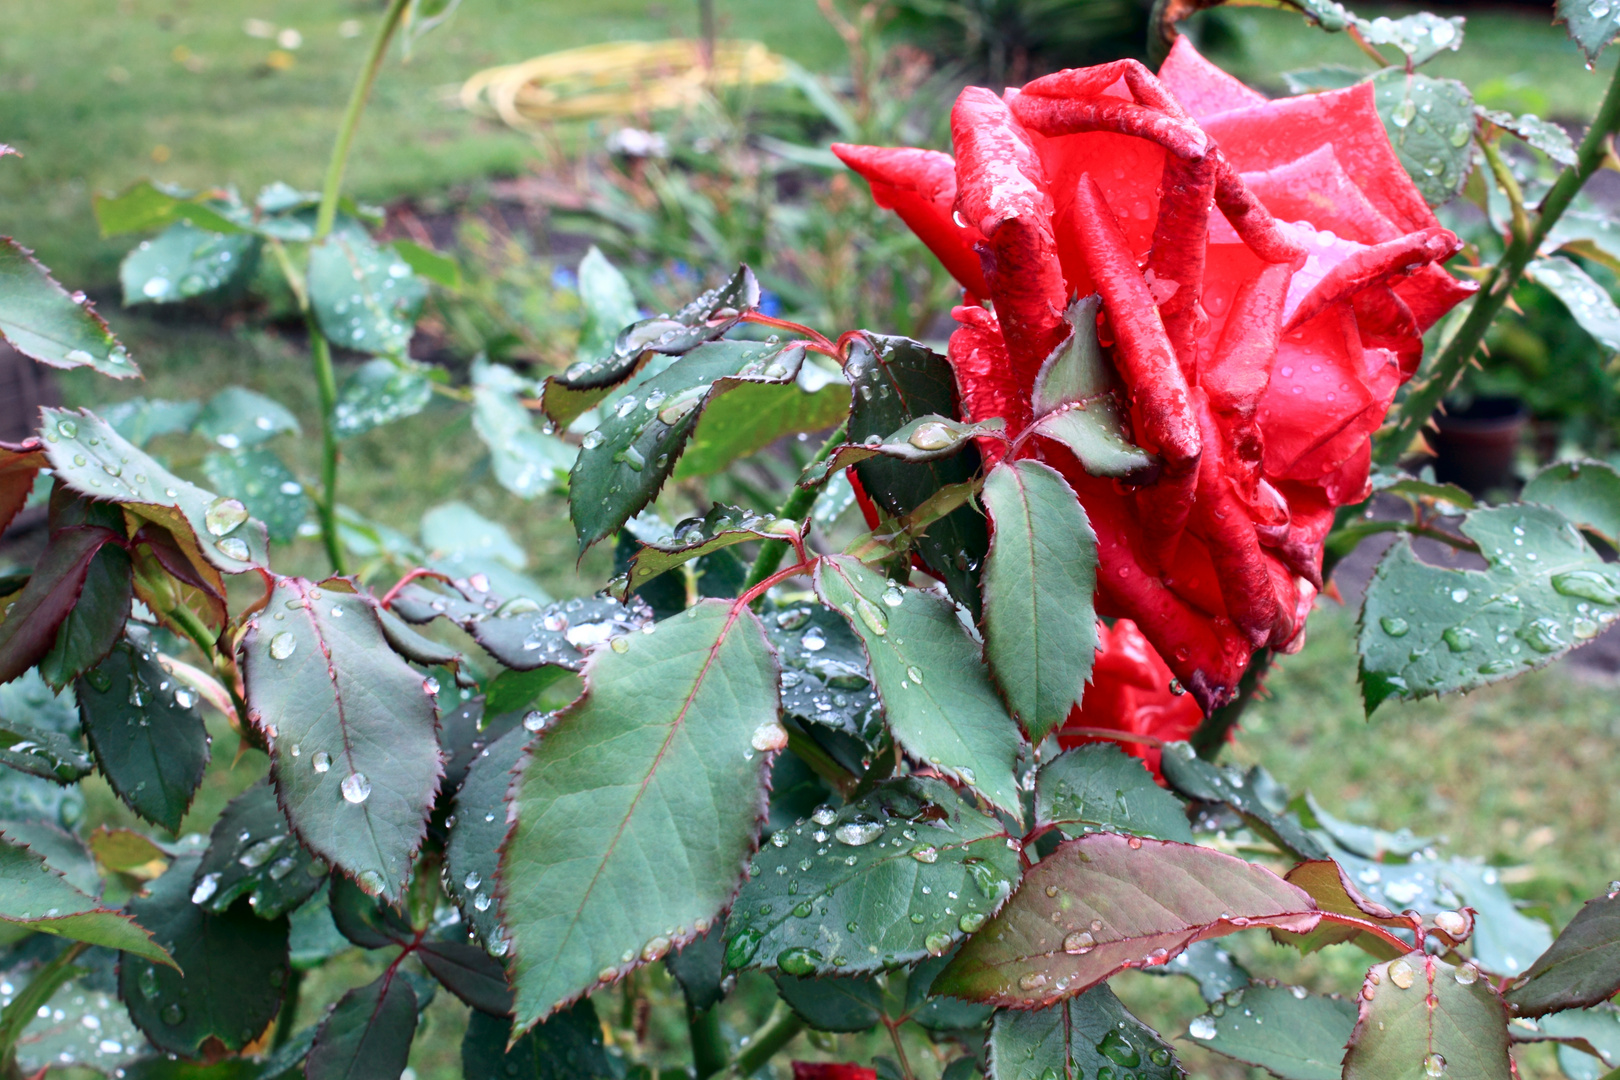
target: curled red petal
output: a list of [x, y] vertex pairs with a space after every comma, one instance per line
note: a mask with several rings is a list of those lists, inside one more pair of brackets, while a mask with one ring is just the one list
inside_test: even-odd
[[1208, 319], [1200, 302], [1205, 271], [1208, 227], [1216, 174], [1216, 162], [1206, 157], [1194, 162], [1170, 156], [1166, 161], [1160, 185], [1159, 209], [1145, 279], [1157, 303], [1168, 337], [1185, 377], [1190, 381], [1196, 376], [1197, 342], [1208, 326]]
[[1206, 135], [1194, 124], [1141, 105], [1105, 97], [1083, 98], [1061, 98], [1022, 93], [1011, 99], [1010, 108], [1020, 123], [1046, 137], [1105, 131], [1149, 140], [1163, 147], [1173, 155], [1189, 160], [1202, 160], [1210, 146]]
[[976, 228], [957, 224], [953, 217], [956, 194], [956, 162], [947, 154], [915, 148], [888, 148], [836, 143], [830, 148], [847, 166], [869, 182], [876, 204], [895, 212], [965, 289], [978, 296], [989, 295], [975, 245], [984, 240]]
[[1265, 104], [1267, 99], [1206, 60], [1183, 34], [1175, 41], [1159, 72], [1159, 79], [1192, 116], [1199, 119], [1221, 112]]
[[1081, 177], [1076, 190], [1080, 246], [1103, 301], [1116, 340], [1114, 360], [1131, 396], [1138, 440], [1160, 455], [1164, 467], [1157, 483], [1136, 495], [1136, 506], [1142, 515], [1149, 557], [1157, 566], [1169, 562], [1191, 507], [1197, 483], [1197, 462], [1201, 447], [1199, 428], [1188, 399], [1188, 387], [1148, 287], [1104, 198], [1089, 174]]
[[1353, 254], [1334, 265], [1299, 303], [1288, 317], [1284, 333], [1290, 332], [1316, 316], [1330, 304], [1347, 298], [1359, 291], [1393, 276], [1406, 274], [1424, 265], [1442, 261], [1461, 249], [1461, 241], [1447, 229], [1434, 227], [1368, 247]]
[[1194, 404], [1199, 413], [1204, 443], [1190, 528], [1205, 540], [1227, 614], [1254, 649], [1270, 641], [1279, 613], [1276, 593], [1252, 521], [1224, 473], [1220, 434], [1202, 391], [1193, 390]]
[[1296, 239], [1281, 230], [1272, 214], [1248, 188], [1221, 150], [1217, 149], [1214, 153], [1218, 160], [1215, 199], [1223, 214], [1246, 245], [1264, 262], [1297, 265], [1305, 258], [1304, 248]]
[[1344, 169], [1331, 145], [1324, 145], [1299, 158], [1285, 161], [1267, 170], [1241, 173], [1241, 179], [1276, 218], [1292, 222], [1307, 222], [1319, 230], [1329, 230], [1341, 237], [1365, 244], [1374, 244], [1400, 236], [1402, 230], [1372, 203]]
[[1002, 99], [982, 88], [969, 87], [960, 94], [952, 112], [952, 134], [957, 153], [957, 211], [987, 238], [980, 248], [989, 295], [994, 301], [1014, 372], [1027, 394], [1042, 363], [1067, 332], [1063, 317], [1067, 297], [1053, 231], [1052, 207], [1039, 154]]

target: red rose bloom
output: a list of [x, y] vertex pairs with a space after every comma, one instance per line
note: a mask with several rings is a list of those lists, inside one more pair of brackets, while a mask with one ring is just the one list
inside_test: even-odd
[[[1171, 671], [1133, 621], [1120, 619], [1111, 627], [1099, 621], [1097, 658], [1081, 705], [1071, 713], [1066, 726], [1057, 732], [1058, 742], [1065, 750], [1093, 741], [1109, 741], [1073, 732], [1071, 728], [1094, 728], [1147, 736], [1166, 742], [1188, 739], [1204, 716], [1189, 693], [1176, 691]], [[1127, 753], [1141, 759], [1155, 777], [1160, 777], [1160, 748], [1146, 744], [1121, 740], [1115, 744]]]
[[1099, 334], [1124, 388], [1129, 438], [1156, 457], [1159, 468], [1146, 483], [1088, 475], [1064, 445], [1041, 437], [1020, 445], [1061, 471], [1079, 495], [1099, 539], [1098, 612], [1133, 621], [1204, 710], [1229, 700], [1255, 648], [1296, 649], [1321, 580], [1322, 544], [1337, 507], [1365, 497], [1373, 433], [1420, 360], [1422, 332], [1473, 289], [1439, 267], [1461, 244], [1434, 219], [1384, 135], [1370, 85], [1269, 102], [1208, 63], [1181, 37], [1157, 78], [1133, 61], [1058, 72], [1000, 96], [975, 86], [962, 91], [951, 114], [955, 157], [924, 150], [838, 145], [834, 149], [936, 254], [967, 291], [948, 350], [967, 420], [1004, 416], [1013, 435], [1031, 423], [1035, 374], [1071, 330], [1063, 318], [1072, 298], [1101, 294]]

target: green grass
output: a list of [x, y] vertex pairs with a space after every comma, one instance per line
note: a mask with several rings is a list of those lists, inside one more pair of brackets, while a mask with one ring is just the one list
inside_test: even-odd
[[[33, 247], [63, 278], [84, 286], [112, 281], [128, 240], [99, 241], [90, 212], [91, 193], [115, 191], [144, 176], [194, 188], [235, 183], [248, 196], [272, 179], [318, 189], [340, 114], [379, 14], [379, 4], [347, 0], [122, 0], [64, 0], [9, 5], [0, 39], [0, 139], [27, 155], [0, 162], [0, 230]], [[421, 41], [408, 65], [393, 57], [379, 79], [350, 163], [349, 190], [366, 198], [385, 199], [518, 172], [538, 154], [530, 138], [468, 116], [447, 99], [466, 77], [485, 67], [597, 42], [697, 35], [696, 5], [689, 0], [652, 3], [637, 0], [469, 0], [447, 25]], [[722, 34], [756, 38], [814, 68], [832, 67], [843, 55], [842, 45], [811, 2], [716, 0]], [[291, 70], [275, 72], [264, 63], [275, 43], [246, 35], [243, 23], [251, 17], [298, 30], [304, 39]], [[338, 26], [351, 18], [362, 21], [363, 35], [343, 39]]]

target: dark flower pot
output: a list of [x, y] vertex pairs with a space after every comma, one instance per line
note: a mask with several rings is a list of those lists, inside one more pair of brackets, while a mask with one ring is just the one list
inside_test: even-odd
[[1467, 406], [1434, 416], [1437, 432], [1428, 437], [1436, 455], [1434, 465], [1436, 480], [1454, 483], [1477, 495], [1514, 486], [1514, 468], [1519, 446], [1529, 422], [1529, 411], [1520, 399], [1508, 397], [1479, 397]]

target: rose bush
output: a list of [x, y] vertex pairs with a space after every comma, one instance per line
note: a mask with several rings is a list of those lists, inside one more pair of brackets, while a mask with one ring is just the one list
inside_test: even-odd
[[981, 87], [963, 90], [951, 115], [956, 158], [927, 150], [841, 145], [834, 149], [938, 256], [967, 292], [949, 348], [966, 420], [1005, 417], [1015, 432], [1030, 424], [1036, 374], [1069, 332], [1064, 315], [1071, 298], [1101, 294], [1100, 334], [1127, 396], [1129, 437], [1157, 456], [1157, 469], [1120, 480], [1090, 475], [1063, 446], [1049, 439], [1028, 441], [1019, 452], [1046, 459], [1072, 484], [1099, 537], [1099, 611], [1132, 620], [1205, 710], [1229, 700], [1255, 648], [1297, 649], [1321, 578], [1322, 545], [1336, 508], [1367, 497], [1371, 433], [1381, 425], [1397, 389], [1417, 369], [1423, 330], [1474, 290], [1439, 267], [1461, 244], [1434, 217], [1398, 160], [1375, 108], [1372, 84], [1270, 102], [1210, 64], [1181, 37], [1156, 79], [1133, 61], [1060, 72], [998, 97]]

